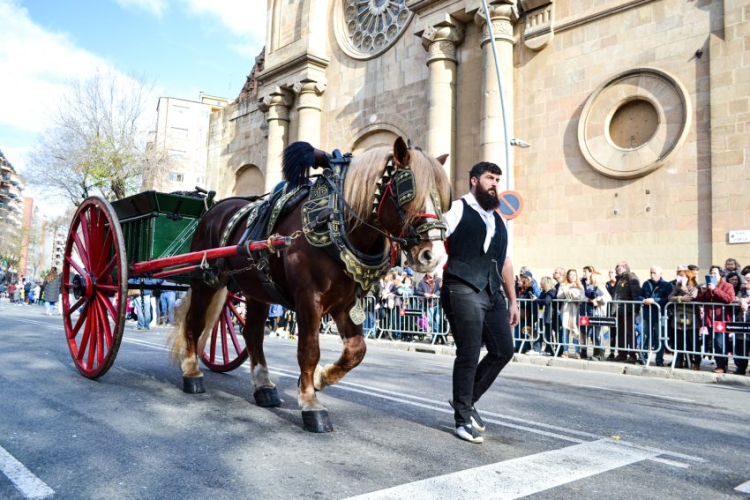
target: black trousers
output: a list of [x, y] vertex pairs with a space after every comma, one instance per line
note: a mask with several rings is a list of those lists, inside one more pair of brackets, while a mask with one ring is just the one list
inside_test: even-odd
[[[486, 288], [480, 292], [476, 292], [472, 287], [460, 281], [445, 280], [441, 296], [456, 345], [456, 356], [453, 373], [453, 396], [456, 426], [470, 423], [471, 409], [474, 405], [489, 388], [505, 365], [512, 359], [514, 352], [514, 345], [507, 306], [501, 293], [490, 295]], [[488, 351], [480, 363], [479, 357], [483, 341]]]

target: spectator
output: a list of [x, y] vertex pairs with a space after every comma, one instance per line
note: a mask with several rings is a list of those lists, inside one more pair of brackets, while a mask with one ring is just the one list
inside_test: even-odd
[[150, 326], [152, 319], [152, 310], [151, 303], [152, 291], [149, 286], [156, 284], [156, 281], [152, 278], [148, 278], [144, 279], [140, 278], [131, 278], [127, 283], [136, 284], [140, 284], [144, 287], [133, 297], [135, 311], [137, 316], [137, 323], [136, 330], [150, 330]]
[[538, 307], [543, 309], [543, 314], [541, 327], [542, 331], [542, 337], [545, 343], [545, 354], [554, 355], [554, 350], [552, 346], [554, 340], [553, 335], [553, 314], [554, 312], [553, 301], [556, 297], [555, 282], [552, 278], [547, 276], [541, 279], [541, 294], [535, 301]]
[[[586, 292], [586, 296], [593, 309], [593, 317], [607, 317], [608, 304], [611, 300], [611, 296], [607, 289], [604, 277], [601, 273], [594, 271], [590, 277], [590, 286], [594, 292]], [[593, 359], [599, 361], [604, 361], [605, 352], [611, 332], [609, 327], [596, 326], [591, 327], [594, 345]]]
[[26, 279], [24, 283], [23, 289], [24, 293], [24, 304], [28, 305], [31, 303], [32, 297], [32, 284], [30, 280]]
[[15, 303], [18, 299], [17, 287], [16, 283], [11, 282], [7, 289], [9, 301], [11, 303]]
[[733, 288], [735, 292], [735, 301], [733, 301], [738, 303], [740, 299], [739, 295], [742, 291], [742, 287], [738, 273], [733, 271], [724, 274], [724, 278]]
[[708, 330], [709, 341], [713, 337], [714, 357], [716, 364], [715, 373], [727, 373], [728, 359], [726, 355], [731, 349], [726, 332], [716, 332], [714, 326], [717, 321], [727, 321], [726, 306], [734, 301], [735, 296], [733, 286], [722, 279], [720, 266], [713, 265], [710, 269], [708, 278], [713, 279], [700, 286], [696, 300], [701, 302], [721, 304], [716, 306], [707, 306], [704, 310], [704, 325]]
[[737, 302], [739, 303], [741, 299], [750, 299], [750, 271], [744, 276], [745, 280], [741, 284], [739, 288], [739, 292], [736, 293], [737, 297]]
[[742, 267], [735, 258], [731, 258], [726, 259], [724, 268], [722, 274], [726, 277], [730, 273], [737, 273], [740, 282], [744, 282], [744, 276], [741, 272]]
[[540, 296], [542, 292], [541, 288], [537, 282], [534, 278], [532, 273], [528, 267], [523, 266], [519, 272], [521, 276], [527, 276], [531, 280], [532, 288], [532, 292], [535, 298]]
[[[688, 302], [695, 301], [699, 290], [694, 272], [685, 266], [679, 266], [677, 270], [676, 284], [668, 299], [671, 303], [676, 303], [674, 319], [674, 344], [677, 352], [674, 367], [679, 368], [687, 367], [681, 351], [696, 351], [700, 342], [697, 338], [698, 328], [700, 321], [699, 307], [692, 305], [682, 305]], [[700, 370], [701, 356], [694, 354], [687, 355], [693, 370]]]
[[[515, 343], [515, 351], [523, 353], [533, 350], [534, 353], [538, 353], [540, 349], [540, 343], [538, 340], [533, 346], [527, 343], [525, 339], [532, 337], [534, 332], [534, 327], [538, 314], [538, 310], [535, 303], [537, 296], [534, 292], [531, 273], [526, 270], [526, 273], [519, 277], [519, 284], [517, 292], [517, 299], [519, 299], [519, 322], [515, 329], [515, 338], [518, 339]], [[519, 351], [523, 345], [526, 349]]]
[[[635, 333], [635, 321], [637, 310], [635, 304], [619, 303], [616, 310], [617, 324], [617, 338], [616, 345], [618, 352], [616, 358], [611, 351], [609, 359], [621, 362], [636, 363], [635, 353], [627, 351], [636, 348]], [[612, 298], [616, 302], [637, 301], [640, 293], [640, 283], [637, 276], [630, 271], [630, 267], [626, 261], [621, 261], [615, 266], [617, 280]]]
[[[415, 295], [424, 298], [425, 302], [425, 309], [427, 312], [427, 321], [429, 329], [433, 334], [433, 340], [438, 343], [445, 344], [445, 335], [441, 335], [444, 331], [443, 324], [443, 314], [440, 302], [440, 297], [441, 279], [432, 272], [427, 272], [415, 289]], [[441, 332], [437, 335], [435, 332]]]
[[[650, 279], [645, 281], [640, 291], [638, 298], [644, 306], [641, 313], [643, 332], [643, 350], [656, 351], [656, 366], [663, 366], [664, 347], [660, 341], [660, 319], [665, 310], [666, 305], [673, 290], [673, 286], [663, 279], [663, 269], [657, 265], [653, 265], [650, 270]], [[639, 353], [639, 364], [645, 364], [647, 360], [643, 353]]]
[[[578, 321], [579, 302], [584, 298], [584, 291], [578, 279], [576, 270], [570, 269], [566, 273], [564, 281], [560, 283], [557, 295], [557, 299], [564, 299], [570, 302], [564, 304], [561, 309], [561, 323], [563, 350], [562, 357], [569, 358], [581, 359], [580, 352], [580, 335]], [[573, 347], [573, 353], [569, 352], [571, 347]]]
[[[747, 335], [735, 335], [735, 356], [734, 360], [736, 367], [735, 371], [733, 373], [736, 375], [745, 375], [748, 367], [748, 359], [750, 343], [747, 338]], [[743, 298], [740, 302], [740, 311], [737, 317], [735, 317], [735, 321], [740, 321], [746, 323], [750, 323], [750, 313], [748, 310], [749, 299]]]
[[[168, 325], [174, 325], [174, 314], [176, 298], [176, 292], [173, 290], [161, 290], [161, 293], [159, 297], [160, 311], [161, 314], [159, 320], [159, 324]], [[169, 286], [175, 286], [175, 283], [166, 280], [161, 282], [162, 285]]]
[[402, 341], [409, 342], [413, 340], [412, 334], [404, 331], [404, 326], [412, 326], [410, 325], [405, 325], [406, 313], [410, 300], [409, 300], [414, 292], [412, 279], [407, 273], [403, 278], [403, 280], [399, 282], [400, 278], [395, 282], [399, 284], [395, 287], [396, 301], [398, 316], [395, 318], [398, 325], [398, 330], [397, 334], [401, 337]]
[[269, 323], [270, 333], [275, 333], [278, 338], [279, 332], [280, 328], [279, 323], [281, 318], [283, 314], [283, 307], [278, 304], [272, 304], [269, 309], [268, 319]]
[[[588, 301], [596, 295], [595, 287], [592, 286], [590, 282], [592, 274], [596, 271], [594, 267], [589, 265], [584, 267], [582, 271], [581, 285], [584, 291], [585, 301], [580, 304], [579, 314], [583, 316], [589, 317], [593, 315], [593, 305]], [[583, 347], [581, 353], [582, 359], [588, 359], [588, 352], [586, 347], [588, 344], [588, 339], [592, 337], [593, 333], [592, 329], [586, 326], [580, 326], [583, 343]]]
[[45, 313], [48, 317], [52, 315], [60, 295], [62, 282], [62, 274], [59, 274], [56, 267], [52, 267], [44, 280], [45, 284], [44, 292], [45, 304]]

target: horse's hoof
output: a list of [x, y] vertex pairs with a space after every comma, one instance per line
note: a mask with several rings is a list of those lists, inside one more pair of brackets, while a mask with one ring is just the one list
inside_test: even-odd
[[183, 392], [193, 394], [205, 393], [203, 382], [203, 377], [183, 377]]
[[330, 421], [327, 410], [319, 410], [317, 411], [302, 411], [303, 426], [306, 431], [317, 433], [333, 432], [333, 427]]
[[256, 404], [261, 407], [278, 407], [282, 404], [278, 396], [277, 388], [262, 388], [255, 391], [253, 395], [255, 400]]

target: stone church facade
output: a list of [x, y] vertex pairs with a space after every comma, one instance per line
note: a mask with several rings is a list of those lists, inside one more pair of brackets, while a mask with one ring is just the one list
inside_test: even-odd
[[[657, 262], [670, 272], [678, 264], [697, 263], [702, 269], [731, 257], [750, 265], [750, 243], [730, 243], [738, 231], [750, 229], [750, 0], [491, 0], [488, 23], [480, 0], [268, 0], [267, 43], [238, 101], [211, 115], [208, 151], [208, 184], [222, 196], [268, 193], [281, 179], [281, 150], [292, 141], [305, 140], [323, 149], [359, 152], [402, 136], [434, 155], [450, 153], [446, 167], [458, 196], [468, 191], [468, 170], [477, 161], [490, 160], [501, 165], [511, 188], [523, 195], [524, 212], [510, 224], [515, 264], [546, 272], [554, 267], [577, 268], [590, 264], [605, 270], [624, 258], [646, 279], [648, 267]], [[506, 169], [505, 134], [490, 32], [495, 36], [509, 136], [530, 144], [530, 148], [509, 148], [510, 169]]]

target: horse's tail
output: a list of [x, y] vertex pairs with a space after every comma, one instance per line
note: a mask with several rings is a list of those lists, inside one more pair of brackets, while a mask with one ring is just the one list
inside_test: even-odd
[[317, 149], [308, 143], [299, 141], [301, 142], [294, 142], [284, 149], [282, 160], [282, 171], [284, 179], [289, 183], [290, 187], [296, 187], [307, 183], [310, 173], [311, 168], [328, 166], [328, 157], [325, 152]]
[[[175, 325], [167, 340], [167, 345], [170, 346], [171, 353], [171, 357], [175, 365], [179, 366], [184, 358], [185, 354], [185, 347], [188, 333], [187, 330], [187, 315], [190, 309], [193, 289], [191, 288], [188, 292], [186, 297], [175, 313]], [[213, 328], [224, 306], [227, 294], [227, 288], [225, 287], [215, 293], [204, 314], [204, 327], [198, 342], [197, 349], [198, 356], [202, 353], [207, 339]]]

